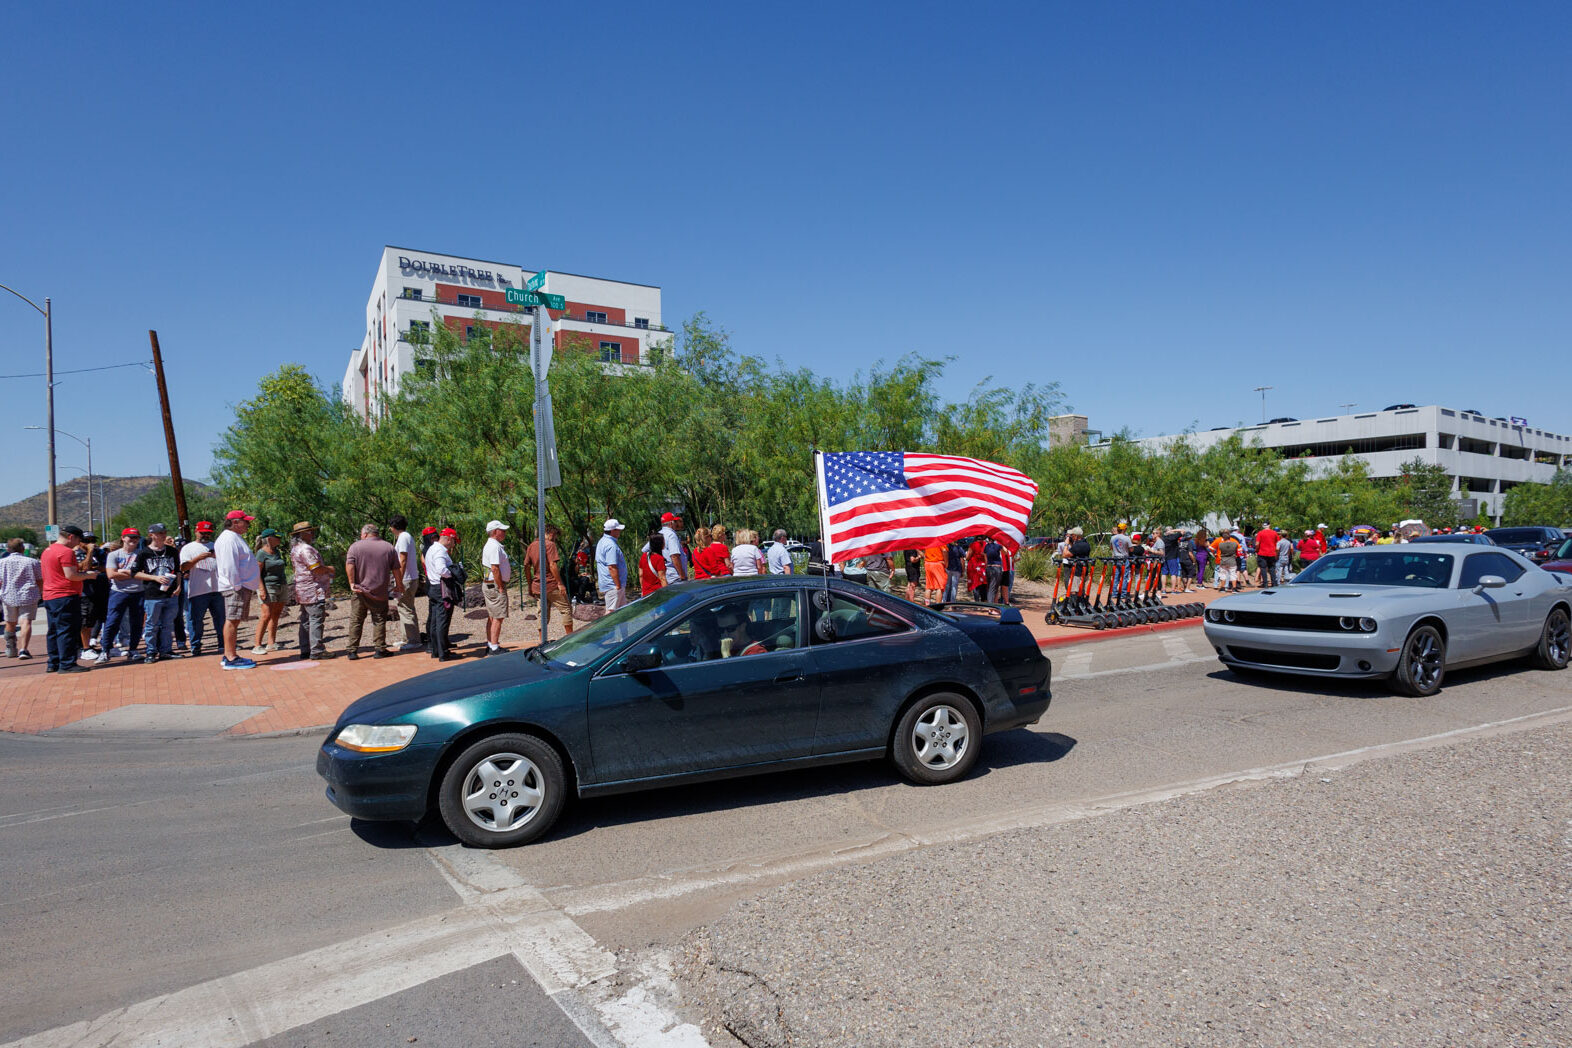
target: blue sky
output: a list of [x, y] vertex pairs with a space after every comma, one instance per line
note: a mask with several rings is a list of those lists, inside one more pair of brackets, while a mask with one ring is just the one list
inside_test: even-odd
[[[1080, 4], [381, 5], [11, 5], [0, 40], [0, 282], [54, 303], [57, 370], [147, 359], [147, 329], [161, 334], [185, 473], [206, 476], [213, 443], [261, 375], [290, 360], [335, 383], [360, 339], [378, 252], [388, 243], [661, 285], [668, 325], [704, 309], [742, 351], [843, 379], [909, 353], [955, 357], [944, 391], [959, 399], [978, 381], [1061, 383], [1066, 401], [1099, 428], [1148, 435], [1259, 419], [1258, 385], [1269, 384], [1268, 413], [1306, 417], [1397, 402], [1441, 403], [1568, 432], [1572, 151], [1572, 6], [1564, 4]], [[96, 471], [122, 475], [166, 471], [154, 383], [144, 370], [59, 376], [56, 425], [94, 441]], [[45, 481], [43, 412], [42, 379], [0, 379], [0, 504], [41, 490]], [[0, 293], [0, 375], [42, 370], [42, 318]], [[79, 446], [60, 440], [61, 482], [84, 464]]]

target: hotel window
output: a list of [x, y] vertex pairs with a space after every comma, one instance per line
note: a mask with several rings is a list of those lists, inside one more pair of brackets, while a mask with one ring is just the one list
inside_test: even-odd
[[482, 296], [459, 293], [457, 296], [457, 304], [462, 307], [482, 308]]
[[423, 296], [423, 290], [419, 288], [409, 287], [404, 287], [401, 298], [412, 300], [422, 300]]
[[586, 311], [585, 318], [586, 322], [599, 323], [607, 323], [607, 314], [604, 312], [590, 311]]
[[620, 343], [608, 341], [600, 341], [599, 346], [600, 361], [621, 363], [621, 347]]
[[648, 318], [636, 317], [633, 322], [633, 327], [641, 329], [649, 329], [649, 322]]
[[476, 336], [478, 329], [475, 325], [466, 325], [464, 328], [464, 341], [467, 342]]

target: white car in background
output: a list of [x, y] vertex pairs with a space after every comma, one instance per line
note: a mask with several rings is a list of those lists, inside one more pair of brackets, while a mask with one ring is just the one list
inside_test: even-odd
[[1237, 670], [1352, 678], [1391, 678], [1399, 691], [1426, 697], [1438, 691], [1447, 669], [1524, 656], [1544, 670], [1564, 670], [1572, 652], [1572, 576], [1542, 570], [1520, 554], [1504, 548], [1442, 544], [1411, 544], [1338, 550], [1321, 557], [1284, 586], [1224, 597], [1207, 607], [1204, 632], [1224, 664]]

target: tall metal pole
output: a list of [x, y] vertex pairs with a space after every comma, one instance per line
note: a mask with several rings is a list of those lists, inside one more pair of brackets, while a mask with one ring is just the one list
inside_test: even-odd
[[155, 330], [150, 330], [149, 335], [167, 445], [173, 489], [179, 521], [179, 531], [184, 541], [190, 541], [189, 521], [178, 454], [158, 337]]
[[84, 441], [87, 452], [88, 482], [88, 530], [103, 537], [94, 526], [93, 495], [93, 467], [91, 449], [91, 441], [89, 437]]
[[[540, 584], [540, 603], [541, 645], [548, 642], [548, 566], [545, 542], [545, 500], [546, 462], [543, 436], [544, 410], [548, 388], [545, 361], [540, 361], [536, 377], [534, 413], [537, 485], [537, 537], [539, 552], [537, 574]], [[534, 322], [536, 327], [532, 333], [532, 340], [541, 340], [547, 316], [545, 305], [535, 307]], [[550, 353], [550, 346], [544, 351]]]
[[46, 326], [46, 423], [48, 430], [48, 487], [47, 500], [48, 526], [53, 527], [58, 523], [57, 512], [56, 479], [56, 448], [54, 424], [53, 368], [52, 357], [52, 310], [51, 299], [46, 296], [44, 311]]
[[1273, 386], [1262, 386], [1258, 387], [1254, 387], [1254, 391], [1261, 393], [1262, 409], [1262, 423], [1266, 423], [1266, 391], [1273, 389]]

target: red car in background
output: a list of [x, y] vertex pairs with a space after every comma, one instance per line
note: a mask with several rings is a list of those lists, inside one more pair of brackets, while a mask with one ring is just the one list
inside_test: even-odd
[[1541, 565], [1546, 570], [1555, 571], [1572, 574], [1572, 538], [1568, 538], [1555, 551], [1550, 559]]

